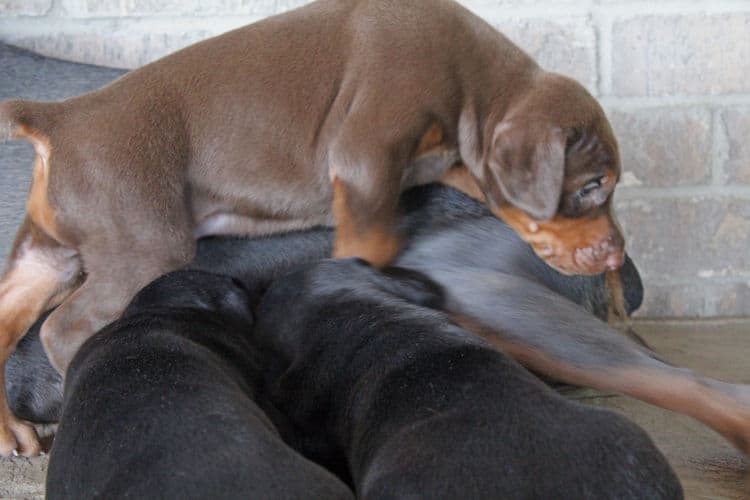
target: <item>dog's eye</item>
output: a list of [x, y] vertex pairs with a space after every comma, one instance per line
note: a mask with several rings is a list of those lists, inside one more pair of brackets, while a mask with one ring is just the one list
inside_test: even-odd
[[587, 196], [593, 192], [601, 187], [607, 176], [603, 176], [596, 179], [590, 181], [582, 188], [578, 192], [579, 196], [583, 197]]

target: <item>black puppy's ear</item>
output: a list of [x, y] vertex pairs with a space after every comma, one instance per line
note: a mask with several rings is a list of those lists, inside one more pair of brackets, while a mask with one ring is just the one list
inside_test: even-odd
[[622, 290], [627, 314], [630, 315], [638, 309], [642, 304], [644, 296], [644, 287], [638, 270], [631, 258], [626, 254], [624, 263], [618, 270], [622, 286]]
[[536, 220], [549, 220], [555, 215], [559, 206], [563, 188], [567, 134], [562, 128], [551, 126], [541, 121], [521, 117], [502, 121], [496, 126], [487, 165], [492, 181], [499, 186], [502, 196], [510, 203]]
[[392, 266], [380, 270], [384, 278], [377, 283], [380, 288], [388, 293], [398, 296], [412, 303], [426, 307], [436, 309], [442, 308], [444, 303], [444, 294], [442, 288], [435, 282], [420, 272], [396, 266]]

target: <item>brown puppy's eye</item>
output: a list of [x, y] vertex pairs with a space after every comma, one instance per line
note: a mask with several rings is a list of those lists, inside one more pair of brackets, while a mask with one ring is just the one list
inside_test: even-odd
[[606, 176], [601, 176], [601, 177], [594, 179], [590, 181], [582, 188], [578, 191], [578, 195], [582, 197], [588, 196], [590, 194], [594, 191], [600, 188], [606, 179]]

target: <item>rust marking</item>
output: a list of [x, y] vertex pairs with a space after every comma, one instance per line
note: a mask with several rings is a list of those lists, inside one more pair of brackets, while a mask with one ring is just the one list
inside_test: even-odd
[[[534, 220], [521, 210], [511, 206], [505, 206], [498, 209], [493, 209], [493, 213], [512, 227], [524, 241], [530, 244], [537, 254], [554, 268], [564, 273], [592, 274], [606, 271], [605, 262], [607, 254], [614, 252], [625, 253], [621, 243], [617, 247], [609, 242], [613, 234], [619, 234], [616, 226], [609, 215], [605, 214], [592, 218], [567, 218], [558, 215], [548, 221]], [[578, 253], [583, 250], [590, 251], [590, 256], [583, 262], [577, 262]]]
[[34, 147], [36, 154], [33, 167], [32, 184], [26, 204], [27, 213], [30, 218], [39, 229], [56, 239], [61, 240], [56, 223], [57, 217], [55, 209], [50, 205], [48, 196], [49, 190], [49, 179], [51, 146], [46, 136], [34, 128], [21, 124], [17, 129], [17, 135], [27, 139]]
[[442, 128], [438, 122], [434, 122], [421, 138], [414, 157], [418, 157], [429, 153], [436, 149], [440, 148], [442, 145], [444, 137]]
[[366, 228], [357, 227], [348, 204], [346, 187], [338, 177], [334, 177], [332, 182], [333, 192], [333, 214], [336, 225], [336, 229], [333, 253], [334, 258], [360, 257], [376, 267], [382, 267], [393, 261], [401, 247], [401, 243], [394, 233], [380, 224], [372, 224]]
[[8, 358], [15, 348], [17, 343], [43, 311], [63, 300], [72, 290], [78, 281], [80, 267], [75, 252], [50, 242], [27, 218], [19, 231], [5, 272], [0, 282], [0, 454], [8, 455], [15, 450], [24, 455], [36, 455], [41, 449], [32, 427], [13, 416], [7, 405], [4, 392], [4, 368]]
[[486, 204], [486, 199], [483, 193], [465, 165], [460, 164], [450, 168], [440, 179], [439, 182], [450, 187], [452, 187], [485, 204]]

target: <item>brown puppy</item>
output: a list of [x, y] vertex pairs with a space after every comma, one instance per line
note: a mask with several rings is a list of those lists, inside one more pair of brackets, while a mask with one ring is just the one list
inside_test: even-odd
[[[84, 339], [118, 316], [135, 292], [161, 274], [185, 264], [193, 255], [196, 237], [209, 234], [259, 234], [336, 222], [335, 256], [361, 256], [377, 266], [391, 261], [401, 245], [393, 226], [398, 195], [406, 187], [437, 179], [453, 164], [462, 159], [494, 211], [504, 218], [556, 268], [567, 273], [593, 273], [621, 265], [624, 242], [610, 211], [610, 198], [620, 170], [616, 141], [600, 106], [577, 82], [547, 72], [493, 28], [457, 4], [447, 0], [322, 0], [197, 44], [130, 73], [98, 91], [57, 103], [10, 101], [0, 105], [0, 137], [26, 138], [37, 152], [25, 224], [20, 228], [0, 289], [0, 364], [4, 363], [19, 338], [45, 309], [59, 305], [43, 325], [42, 338], [53, 365], [62, 373]], [[32, 430], [13, 418], [2, 399], [0, 406], [0, 454], [38, 452]]]

